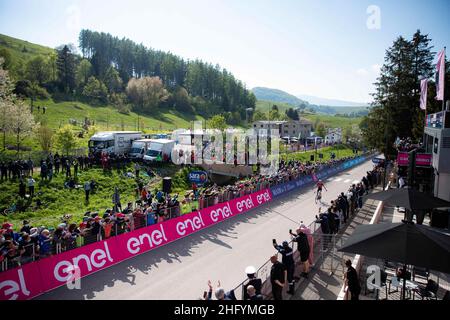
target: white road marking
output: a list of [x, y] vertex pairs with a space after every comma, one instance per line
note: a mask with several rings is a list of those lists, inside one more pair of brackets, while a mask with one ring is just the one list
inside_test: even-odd
[[342, 178], [338, 178], [333, 181], [338, 182], [344, 179], [342, 179]]
[[347, 179], [343, 182], [345, 183], [349, 183], [351, 180], [352, 179]]
[[361, 181], [359, 180], [355, 180], [351, 183], [356, 184], [357, 184]]

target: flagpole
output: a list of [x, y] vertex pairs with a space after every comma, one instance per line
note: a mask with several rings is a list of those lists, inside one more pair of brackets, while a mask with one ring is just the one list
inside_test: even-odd
[[443, 80], [444, 78], [443, 87], [443, 94], [442, 109], [443, 113], [445, 110], [445, 100], [446, 102], [445, 95], [445, 86], [446, 70], [446, 47], [444, 45], [444, 71]]

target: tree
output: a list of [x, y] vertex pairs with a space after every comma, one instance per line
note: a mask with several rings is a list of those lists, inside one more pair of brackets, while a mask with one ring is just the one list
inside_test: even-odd
[[14, 94], [13, 93], [13, 84], [9, 77], [8, 71], [3, 69], [4, 58], [0, 56], [0, 115], [0, 129], [3, 134], [3, 150], [7, 149], [6, 148], [6, 134], [9, 130], [9, 126], [11, 122], [12, 111]]
[[126, 90], [128, 96], [130, 100], [134, 103], [136, 108], [138, 111], [149, 112], [153, 111], [159, 106], [160, 102], [165, 101], [168, 97], [168, 93], [159, 77], [145, 77], [139, 79], [133, 78], [129, 80]]
[[348, 142], [352, 137], [352, 128], [350, 126], [346, 126], [344, 129], [342, 139], [343, 137], [343, 142]]
[[256, 110], [253, 115], [253, 121], [260, 121], [267, 120], [267, 115], [261, 111], [260, 110]]
[[320, 122], [317, 126], [317, 129], [316, 127], [315, 132], [316, 136], [323, 137], [325, 137], [326, 133], [326, 128], [324, 124], [325, 123]]
[[7, 149], [6, 148], [6, 135], [9, 131], [11, 122], [12, 110], [14, 106], [12, 102], [4, 99], [0, 99], [0, 114], [3, 116], [0, 116], [0, 131], [2, 132], [3, 138], [3, 150]]
[[76, 83], [75, 76], [76, 78], [76, 69], [75, 58], [66, 44], [62, 49], [58, 50], [58, 57], [56, 63], [58, 76], [58, 80], [62, 90], [66, 93], [71, 93], [75, 87]]
[[212, 117], [208, 122], [210, 128], [213, 129], [225, 130], [227, 126], [225, 118], [223, 115], [216, 115]]
[[42, 150], [46, 152], [50, 152], [51, 150], [53, 139], [52, 141], [53, 136], [53, 132], [49, 127], [42, 125], [37, 129], [36, 134], [37, 132], [37, 137], [41, 146]]
[[269, 112], [269, 117], [267, 118], [271, 121], [280, 120], [280, 115], [277, 109], [273, 109]]
[[190, 103], [189, 99], [189, 95], [186, 89], [182, 87], [177, 87], [172, 95], [172, 102], [175, 109], [181, 112], [193, 112], [193, 109]]
[[277, 105], [273, 105], [271, 108], [271, 110], [274, 110], [278, 112], [279, 110], [278, 106]]
[[82, 55], [91, 62], [93, 69], [93, 75], [104, 82], [109, 87], [106, 77], [108, 70], [112, 65], [117, 70], [124, 83], [128, 83], [132, 77], [141, 78], [146, 76], [159, 77], [166, 88], [173, 92], [178, 87], [184, 87], [192, 98], [201, 98], [207, 102], [203, 104], [202, 100], [190, 101], [197, 108], [196, 103], [204, 116], [208, 116], [225, 112], [238, 112], [243, 115], [246, 108], [255, 108], [256, 98], [252, 92], [246, 88], [244, 84], [227, 71], [219, 66], [206, 63], [200, 60], [186, 61], [172, 53], [155, 50], [147, 48], [128, 39], [120, 39], [109, 34], [95, 32], [88, 30], [81, 30], [79, 37], [79, 45]]
[[65, 125], [56, 132], [53, 137], [53, 141], [56, 147], [60, 150], [65, 154], [68, 155], [72, 149], [73, 150], [76, 147], [77, 143], [75, 135], [73, 132], [72, 127], [69, 125]]
[[30, 136], [37, 127], [37, 125], [31, 112], [29, 106], [25, 104], [22, 100], [16, 100], [14, 104], [10, 108], [10, 115], [9, 120], [8, 131], [16, 137], [16, 144], [18, 153], [20, 152], [20, 148], [21, 144], [26, 137]]
[[12, 56], [10, 50], [9, 50], [6, 48], [1, 48], [0, 51], [0, 57], [4, 58], [3, 59], [3, 68], [7, 70], [10, 70], [13, 64]]
[[50, 79], [51, 75], [50, 69], [48, 64], [46, 60], [42, 56], [38, 55], [27, 62], [26, 67], [26, 78], [32, 82], [37, 83], [41, 86]]
[[82, 95], [88, 99], [92, 102], [97, 103], [106, 103], [107, 101], [107, 89], [105, 85], [100, 81], [94, 77], [93, 76], [88, 79], [88, 81], [83, 90]]
[[396, 137], [410, 137], [414, 139], [420, 138], [423, 132], [423, 113], [419, 108], [419, 87], [420, 79], [430, 77], [433, 72], [432, 60], [434, 55], [429, 44], [430, 40], [427, 35], [422, 35], [418, 30], [411, 41], [399, 36], [390, 48], [386, 51], [385, 62], [375, 85], [375, 89], [373, 107], [360, 126], [365, 141], [372, 147], [378, 147], [383, 152], [389, 155], [395, 154], [393, 143]]
[[107, 88], [110, 93], [117, 93], [123, 90], [122, 85], [123, 87], [123, 82], [118, 72], [113, 66], [109, 67], [105, 75], [105, 77], [104, 81]]
[[81, 88], [83, 88], [87, 83], [89, 79], [92, 74], [92, 66], [90, 62], [86, 59], [82, 59], [77, 68], [76, 77], [77, 86]]
[[290, 108], [286, 110], [285, 113], [288, 118], [294, 120], [299, 120], [299, 116], [297, 111], [292, 108]]

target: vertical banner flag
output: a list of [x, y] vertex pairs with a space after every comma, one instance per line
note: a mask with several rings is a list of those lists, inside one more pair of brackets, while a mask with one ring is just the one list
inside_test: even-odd
[[438, 59], [436, 73], [436, 90], [437, 94], [436, 96], [436, 100], [442, 101], [444, 100], [444, 96], [445, 68], [445, 49], [443, 49], [438, 55]]
[[421, 90], [420, 103], [420, 107], [422, 110], [426, 110], [427, 100], [427, 91], [428, 79], [425, 79], [421, 80]]

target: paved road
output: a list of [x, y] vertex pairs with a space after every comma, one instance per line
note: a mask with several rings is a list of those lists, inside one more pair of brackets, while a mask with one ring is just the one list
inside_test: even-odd
[[[119, 264], [82, 279], [80, 290], [69, 290], [63, 287], [38, 297], [38, 299], [198, 299], [207, 288], [208, 278], [215, 282], [220, 279], [224, 289], [230, 289], [246, 278], [244, 271], [248, 265], [261, 266], [273, 254], [272, 239], [276, 238], [279, 242], [289, 239], [288, 230], [297, 228], [299, 224], [292, 221], [303, 221], [306, 225], [313, 221], [320, 205], [315, 204], [313, 186], [299, 191], [294, 191], [264, 206], [241, 216], [235, 217], [185, 238]], [[339, 193], [347, 190], [352, 182], [360, 179], [374, 165], [369, 161], [325, 181], [328, 191], [323, 193], [323, 201], [327, 203]]]

